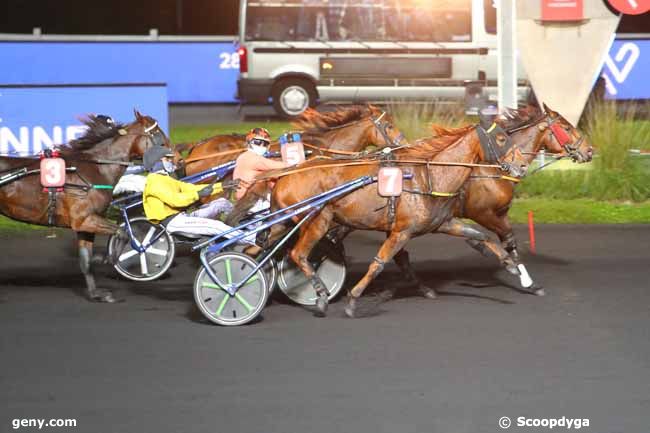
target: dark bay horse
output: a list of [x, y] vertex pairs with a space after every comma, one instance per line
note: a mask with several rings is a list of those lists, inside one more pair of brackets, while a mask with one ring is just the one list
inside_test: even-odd
[[[471, 219], [498, 235], [504, 249], [515, 264], [520, 265], [520, 259], [508, 214], [514, 195], [516, 183], [499, 177], [493, 168], [475, 168], [464, 190], [463, 200], [458, 200], [454, 212], [455, 216]], [[572, 158], [575, 162], [582, 163], [592, 161], [593, 149], [589, 141], [561, 115], [544, 105], [544, 113], [512, 112], [510, 116], [500, 119], [500, 123], [507, 133], [519, 131], [530, 136], [521, 149], [530, 163], [541, 149], [545, 149], [548, 153]], [[564, 142], [558, 138], [550, 127], [551, 123], [564, 130], [570, 141]], [[481, 245], [470, 241], [471, 245], [483, 253], [487, 252]]]
[[[389, 234], [365, 275], [351, 291], [346, 313], [350, 317], [355, 317], [357, 301], [367, 286], [382, 270], [384, 266], [413, 237], [436, 231], [466, 237], [465, 227], [461, 221], [451, 223], [453, 198], [443, 195], [457, 193], [470, 175], [471, 167], [433, 164], [471, 164], [480, 161], [499, 163], [505, 162], [498, 158], [495, 160], [483, 150], [477, 130], [473, 125], [452, 130], [440, 130], [441, 136], [436, 140], [398, 149], [393, 152], [397, 164], [413, 174], [413, 178], [405, 182], [409, 190], [396, 199], [394, 213], [387, 205], [387, 199], [378, 195], [376, 187], [368, 186], [325, 205], [319, 213], [301, 227], [300, 236], [290, 254], [292, 258], [311, 281], [322, 302], [318, 305], [320, 314], [325, 315], [327, 297], [322, 295], [326, 289], [307, 260], [312, 249], [327, 232], [334, 222], [353, 229], [383, 231]], [[338, 165], [306, 162], [306, 166], [314, 165], [315, 169], [298, 171], [279, 178], [272, 195], [273, 208], [282, 208], [333, 188], [345, 182], [367, 175], [376, 176], [379, 168], [379, 164], [359, 165], [347, 165], [344, 160]], [[523, 174], [527, 167], [518, 165], [522, 158], [518, 151], [517, 158], [512, 159], [510, 174], [519, 176]], [[432, 164], [412, 164], [413, 160], [427, 161]], [[267, 176], [280, 175], [280, 171]]]
[[[453, 210], [454, 217], [471, 219], [498, 236], [501, 244], [492, 241], [485, 236], [483, 241], [480, 234], [473, 231], [473, 236], [468, 236], [467, 243], [484, 255], [495, 255], [507, 271], [519, 277], [522, 289], [540, 295], [544, 293], [540, 286], [536, 285], [521, 262], [516, 248], [516, 244], [508, 214], [514, 195], [514, 191], [517, 184], [516, 179], [504, 178], [497, 168], [475, 167], [454, 203]], [[521, 138], [519, 148], [523, 155], [525, 164], [530, 164], [541, 149], [545, 149], [548, 153], [563, 157], [569, 157], [578, 163], [588, 162], [592, 159], [593, 150], [590, 143], [564, 118], [544, 105], [544, 112], [530, 108], [515, 110], [508, 110], [494, 121], [508, 134], [518, 134]], [[435, 292], [418, 279], [410, 266], [408, 253], [402, 249], [395, 257], [395, 261], [408, 279], [415, 283], [424, 297], [435, 299]], [[568, 137], [568, 141], [558, 139], [549, 125], [563, 129]]]
[[70, 228], [77, 233], [80, 265], [86, 281], [86, 295], [90, 300], [100, 302], [116, 302], [111, 292], [96, 288], [92, 267], [94, 234], [115, 234], [118, 227], [103, 216], [112, 199], [112, 188], [125, 171], [128, 161], [142, 156], [146, 149], [154, 143], [169, 146], [169, 141], [155, 119], [135, 112], [136, 121], [127, 125], [107, 124], [98, 116], [90, 116], [84, 122], [88, 128], [83, 136], [70, 142], [68, 146], [58, 148], [67, 167], [76, 169], [66, 174], [66, 182], [62, 192], [55, 192], [55, 200], [51, 200], [47, 192], [43, 192], [38, 172], [41, 161], [37, 158], [26, 158], [0, 157], [0, 176], [18, 172], [24, 169], [34, 172], [0, 184], [0, 213], [13, 219], [33, 224]]
[[[299, 116], [291, 125], [295, 128], [302, 131], [302, 138], [307, 150], [318, 152], [319, 148], [346, 153], [360, 151], [369, 146], [382, 147], [396, 144], [402, 141], [403, 136], [393, 125], [393, 118], [374, 105], [344, 107], [332, 112], [322, 113], [315, 110], [309, 109]], [[186, 175], [191, 175], [218, 165], [223, 164], [234, 159], [246, 149], [245, 137], [241, 135], [218, 135], [193, 144], [182, 144], [176, 147], [178, 160], [181, 152], [190, 152], [185, 158], [185, 169]], [[277, 141], [271, 144], [270, 150], [279, 150], [279, 145]]]

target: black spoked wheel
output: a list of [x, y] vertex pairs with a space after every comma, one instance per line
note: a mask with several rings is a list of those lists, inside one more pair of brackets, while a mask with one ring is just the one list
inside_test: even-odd
[[[335, 254], [328, 253], [327, 249], [320, 247], [315, 248], [309, 259], [318, 276], [324, 283], [328, 291], [328, 299], [332, 300], [340, 294], [344, 286], [346, 275], [346, 266], [344, 256], [343, 248], [341, 244], [331, 245], [331, 248], [337, 248]], [[278, 287], [290, 300], [300, 305], [307, 306], [312, 306], [316, 305], [317, 295], [311, 283], [287, 254], [278, 264]]]
[[[226, 326], [236, 326], [248, 323], [256, 318], [261, 312], [266, 304], [269, 295], [266, 274], [262, 269], [249, 276], [258, 263], [253, 259], [245, 254], [234, 252], [226, 252], [215, 255], [208, 260], [210, 268], [217, 278], [218, 282], [214, 281], [202, 266], [197, 274], [194, 283], [194, 298], [197, 306], [203, 315], [213, 323]], [[226, 289], [242, 282], [245, 278], [249, 278], [233, 296]]]
[[[119, 274], [132, 281], [152, 281], [162, 276], [170, 268], [175, 256], [175, 245], [172, 237], [163, 226], [152, 223], [143, 217], [130, 219], [133, 238], [138, 245], [146, 245], [153, 241], [143, 253], [134, 249], [130, 242], [120, 240], [114, 235], [110, 237], [108, 244], [108, 254], [115, 259], [114, 267]], [[121, 227], [125, 227], [124, 222]]]

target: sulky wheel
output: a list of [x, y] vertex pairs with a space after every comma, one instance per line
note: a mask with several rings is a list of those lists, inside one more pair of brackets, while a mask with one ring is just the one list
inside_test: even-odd
[[[274, 290], [277, 285], [278, 273], [278, 266], [277, 262], [275, 258], [271, 258], [266, 265], [262, 268], [265, 272], [268, 291], [269, 291], [269, 295], [273, 294]], [[235, 245], [231, 250], [240, 253], [246, 252], [247, 245], [243, 244]], [[259, 262], [267, 253], [266, 251], [262, 251], [256, 256], [248, 256], [253, 258]]]
[[[346, 267], [342, 245], [338, 246], [331, 246], [338, 249], [335, 254], [329, 255], [325, 249], [319, 247], [315, 248], [310, 257], [310, 262], [316, 271], [317, 276], [322, 280], [329, 292], [328, 299], [332, 300], [341, 292], [346, 278]], [[287, 254], [278, 264], [278, 286], [283, 293], [292, 301], [300, 305], [307, 306], [312, 306], [316, 304], [317, 295], [314, 289], [303, 273]]]
[[[121, 241], [115, 236], [111, 236], [108, 245], [108, 256], [114, 258], [114, 267], [118, 273], [128, 279], [135, 281], [152, 281], [162, 276], [170, 268], [175, 256], [175, 245], [172, 237], [163, 226], [152, 223], [142, 216], [130, 220], [133, 237], [138, 245], [145, 245], [155, 239], [153, 243], [143, 253], [134, 249], [130, 242]], [[120, 226], [125, 230], [125, 222]]]
[[196, 304], [203, 315], [212, 322], [221, 325], [232, 326], [243, 325], [253, 320], [259, 315], [266, 304], [269, 295], [266, 274], [263, 270], [258, 270], [233, 296], [225, 289], [230, 286], [234, 286], [246, 278], [257, 265], [256, 261], [245, 254], [234, 252], [225, 252], [213, 256], [208, 260], [210, 267], [223, 287], [213, 281], [202, 265], [196, 276], [194, 283], [194, 297]]

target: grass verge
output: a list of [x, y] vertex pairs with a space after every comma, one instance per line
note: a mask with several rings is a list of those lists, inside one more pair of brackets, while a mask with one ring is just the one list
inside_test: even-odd
[[650, 202], [636, 203], [626, 202], [622, 203], [612, 202], [605, 202], [587, 199], [564, 200], [537, 198], [515, 199], [509, 214], [512, 223], [527, 223], [528, 211], [533, 211], [535, 223], [560, 224], [585, 224], [650, 223]]

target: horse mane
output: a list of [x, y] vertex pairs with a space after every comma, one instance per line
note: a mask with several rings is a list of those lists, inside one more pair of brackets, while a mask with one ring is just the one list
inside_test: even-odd
[[475, 127], [472, 125], [468, 125], [456, 128], [450, 128], [435, 124], [431, 124], [430, 127], [434, 136], [418, 139], [412, 146], [402, 150], [404, 156], [416, 158], [431, 158], [451, 146]]
[[333, 128], [345, 125], [357, 121], [361, 120], [377, 111], [376, 107], [369, 105], [356, 105], [347, 107], [340, 107], [336, 110], [332, 112], [319, 112], [315, 109], [309, 108], [293, 121], [291, 125], [295, 129], [302, 130], [309, 133], [323, 133]]
[[538, 117], [543, 113], [535, 106], [530, 105], [528, 106], [516, 109], [510, 108], [506, 108], [494, 121], [505, 130], [514, 129], [521, 127]]
[[80, 119], [87, 128], [86, 132], [80, 137], [69, 142], [69, 147], [76, 151], [87, 150], [93, 147], [104, 140], [112, 138], [118, 135], [120, 130], [125, 126], [120, 123], [110, 123], [105, 120], [106, 116], [87, 115], [87, 117]]

